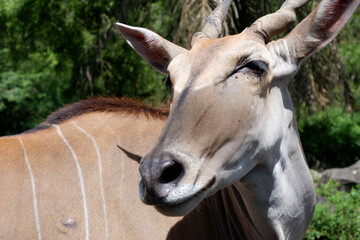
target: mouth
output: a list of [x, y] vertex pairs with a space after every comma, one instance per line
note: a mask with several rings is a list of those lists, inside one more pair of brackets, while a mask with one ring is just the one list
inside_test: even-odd
[[[162, 199], [164, 200], [160, 202], [162, 203], [153, 204], [156, 209], [156, 210], [165, 215], [170, 216], [183, 216], [189, 213], [204, 199], [211, 188], [216, 182], [216, 177], [214, 176], [202, 189], [194, 194], [191, 195], [175, 201], [166, 201], [166, 199]], [[142, 201], [145, 203], [148, 202], [143, 197], [143, 195], [140, 190], [140, 196]]]

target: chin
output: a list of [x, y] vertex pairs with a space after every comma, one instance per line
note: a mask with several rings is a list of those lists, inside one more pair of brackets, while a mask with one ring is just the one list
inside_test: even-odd
[[188, 214], [198, 206], [203, 199], [204, 199], [206, 194], [204, 192], [200, 194], [197, 194], [185, 200], [178, 203], [165, 204], [159, 205], [154, 205], [155, 209], [162, 214], [168, 216], [184, 216]]

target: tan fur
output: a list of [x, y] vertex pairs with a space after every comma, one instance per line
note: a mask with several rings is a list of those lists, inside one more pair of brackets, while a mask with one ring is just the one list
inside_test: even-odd
[[[90, 139], [77, 129], [72, 122], [74, 122], [95, 138], [100, 149], [103, 171], [103, 184], [107, 206], [109, 239], [148, 239], [148, 236], [159, 236], [155, 239], [165, 239], [169, 230], [178, 219], [174, 218], [169, 219], [162, 216], [152, 208], [141, 203], [138, 196], [138, 163], [128, 158], [117, 146], [118, 144], [129, 151], [142, 155], [154, 144], [164, 124], [164, 120], [151, 120], [143, 116], [137, 117], [120, 113], [107, 113], [95, 112], [82, 115], [71, 119], [59, 125], [64, 136], [72, 147], [77, 156], [83, 172], [88, 208], [89, 222], [89, 233], [91, 239], [105, 239], [104, 219], [99, 184], [98, 163], [94, 147]], [[1, 223], [0, 239], [36, 239], [37, 235], [35, 223], [30, 177], [25, 163], [23, 151], [17, 138], [21, 138], [24, 144], [33, 173], [36, 187], [36, 192], [41, 230], [41, 234], [44, 239], [83, 239], [85, 233], [82, 198], [79, 185], [79, 180], [74, 161], [68, 148], [61, 139], [54, 127], [33, 133], [0, 138], [0, 179], [1, 185], [0, 204]], [[76, 227], [67, 227], [62, 224], [71, 219], [75, 221]], [[157, 227], [146, 223], [154, 221], [161, 227]]]

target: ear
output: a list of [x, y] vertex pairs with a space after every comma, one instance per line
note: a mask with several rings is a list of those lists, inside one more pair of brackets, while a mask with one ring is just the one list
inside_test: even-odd
[[151, 31], [144, 28], [133, 27], [120, 23], [115, 24], [123, 36], [133, 49], [149, 63], [154, 68], [161, 73], [167, 74], [167, 69], [168, 65], [175, 56], [179, 54], [187, 51], [187, 50], [168, 41], [161, 37], [157, 34]]
[[308, 57], [328, 44], [340, 31], [356, 9], [360, 2], [360, 0], [324, 0], [312, 11], [313, 12], [292, 30], [285, 39], [288, 50], [295, 59], [292, 59], [299, 63], [304, 59]]

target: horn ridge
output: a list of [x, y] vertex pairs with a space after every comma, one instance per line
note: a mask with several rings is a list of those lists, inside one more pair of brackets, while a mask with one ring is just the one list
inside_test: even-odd
[[263, 39], [265, 43], [269, 41], [272, 37], [284, 31], [296, 21], [296, 15], [295, 10], [300, 7], [306, 4], [310, 0], [286, 0], [282, 5], [279, 10], [274, 13], [266, 15], [262, 17], [257, 20], [250, 26], [249, 30], [253, 32], [256, 35]]
[[193, 45], [195, 39], [200, 38], [209, 38], [211, 39], [216, 38], [220, 36], [222, 31], [222, 24], [226, 17], [228, 12], [228, 10], [232, 2], [232, 0], [225, 0], [220, 3], [206, 19], [203, 27], [201, 31], [194, 34], [193, 36], [191, 45]]

